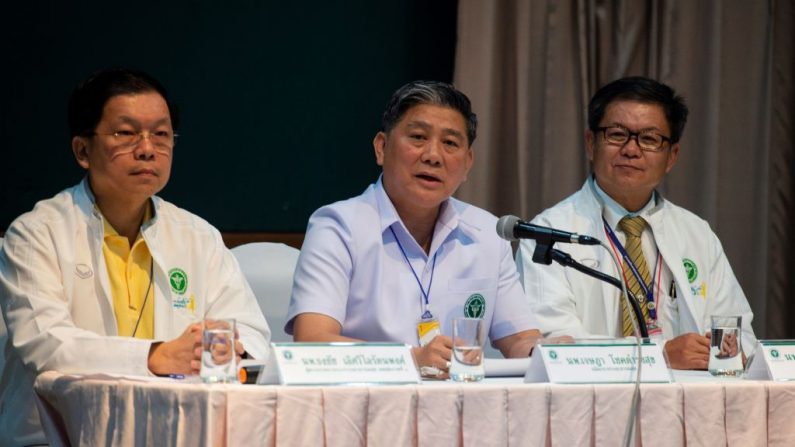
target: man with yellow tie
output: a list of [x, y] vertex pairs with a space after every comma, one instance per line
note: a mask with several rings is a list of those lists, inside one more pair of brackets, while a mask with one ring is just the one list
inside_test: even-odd
[[[597, 237], [606, 241], [622, 265], [622, 272], [616, 271], [610, 253], [598, 246], [570, 245], [565, 248], [575, 260], [625, 280], [629, 292], [638, 299], [651, 338], [661, 342], [672, 367], [678, 369], [707, 369], [710, 349], [710, 315], [742, 315], [742, 346], [745, 353], [751, 353], [756, 340], [751, 324], [753, 314], [742, 290], [734, 275], [718, 239], [706, 221], [664, 199], [655, 189], [676, 163], [688, 111], [682, 99], [669, 87], [649, 78], [631, 77], [617, 80], [602, 87], [592, 98], [588, 107], [588, 128], [585, 133], [587, 153], [593, 172], [580, 190], [535, 218], [533, 223]], [[520, 244], [517, 260], [525, 291], [544, 336], [566, 334], [579, 338], [599, 336], [620, 337], [632, 334], [631, 310], [614, 287], [570, 269], [532, 263], [535, 241], [527, 240]]]
[[33, 381], [43, 371], [56, 370], [68, 373], [103, 373], [137, 375], [196, 374], [200, 368], [202, 319], [236, 318], [239, 335], [235, 348], [238, 355], [266, 358], [270, 331], [235, 259], [225, 247], [218, 231], [204, 220], [155, 196], [168, 182], [177, 129], [176, 109], [161, 84], [146, 73], [120, 68], [99, 71], [75, 88], [68, 109], [72, 149], [79, 165], [88, 172], [81, 183], [39, 203], [9, 226], [0, 254], [0, 307], [8, 327], [9, 343], [5, 348], [6, 363], [0, 383], [0, 446], [46, 444], [33, 399]]

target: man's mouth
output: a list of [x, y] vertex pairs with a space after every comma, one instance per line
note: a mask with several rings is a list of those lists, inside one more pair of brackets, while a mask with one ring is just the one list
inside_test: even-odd
[[614, 166], [616, 167], [614, 168], [623, 169], [628, 169], [640, 171], [643, 170], [640, 168], [632, 165], [626, 164], [619, 164]]
[[149, 169], [141, 169], [132, 172], [132, 175], [141, 176], [158, 176], [158, 175], [155, 170]]
[[430, 182], [441, 182], [441, 180], [437, 177], [430, 174], [425, 173], [421, 173], [416, 175], [416, 177], [422, 180]]

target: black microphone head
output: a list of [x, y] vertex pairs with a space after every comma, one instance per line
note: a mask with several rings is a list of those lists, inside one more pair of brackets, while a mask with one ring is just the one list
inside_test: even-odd
[[518, 240], [515, 234], [514, 230], [517, 223], [520, 222], [520, 218], [512, 215], [506, 215], [498, 219], [496, 226], [496, 230], [498, 235], [502, 238], [509, 241], [513, 241]]

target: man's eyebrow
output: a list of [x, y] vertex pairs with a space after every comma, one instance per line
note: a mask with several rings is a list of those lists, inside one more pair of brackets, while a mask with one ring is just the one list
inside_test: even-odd
[[[660, 133], [664, 132], [663, 129], [659, 128], [655, 126], [651, 126], [643, 128], [637, 130], [638, 133], [653, 131]], [[630, 128], [630, 127], [618, 122], [614, 122], [606, 127], [619, 127], [630, 131], [635, 132], [635, 130]]]
[[[408, 122], [406, 127], [410, 129], [415, 128], [420, 128], [424, 130], [431, 129], [433, 127], [430, 123], [423, 121], [416, 120]], [[456, 129], [452, 128], [443, 128], [441, 132], [445, 135], [451, 135], [455, 136], [459, 138], [463, 138], [463, 133]]]
[[456, 129], [450, 128], [445, 128], [441, 131], [446, 135], [452, 135], [459, 138], [464, 138], [464, 137], [463, 133]]
[[[122, 115], [117, 117], [117, 121], [120, 121], [124, 123], [138, 125], [142, 123], [140, 121], [128, 116]], [[170, 124], [170, 118], [164, 117], [154, 122], [154, 127], [164, 124]]]

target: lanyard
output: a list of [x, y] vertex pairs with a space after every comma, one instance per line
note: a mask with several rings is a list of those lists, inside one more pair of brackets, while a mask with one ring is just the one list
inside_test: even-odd
[[657, 311], [654, 301], [654, 285], [655, 283], [661, 256], [658, 249], [658, 254], [655, 267], [652, 276], [650, 285], [646, 285], [645, 281], [623, 246], [606, 220], [603, 215], [603, 220], [605, 231], [612, 245], [613, 249], [618, 251], [633, 275], [639, 284], [650, 305], [647, 306], [650, 318], [655, 322], [657, 319]]
[[422, 294], [421, 303], [423, 311], [422, 318], [427, 319], [434, 318], [427, 308], [429, 301], [429, 296], [431, 289], [435, 270], [436, 258], [438, 251], [434, 254], [431, 275], [427, 291], [423, 287], [419, 278], [412, 266], [403, 247], [391, 226], [390, 231], [392, 232], [393, 236], [399, 247], [401, 252], [415, 279], [419, 287]]

